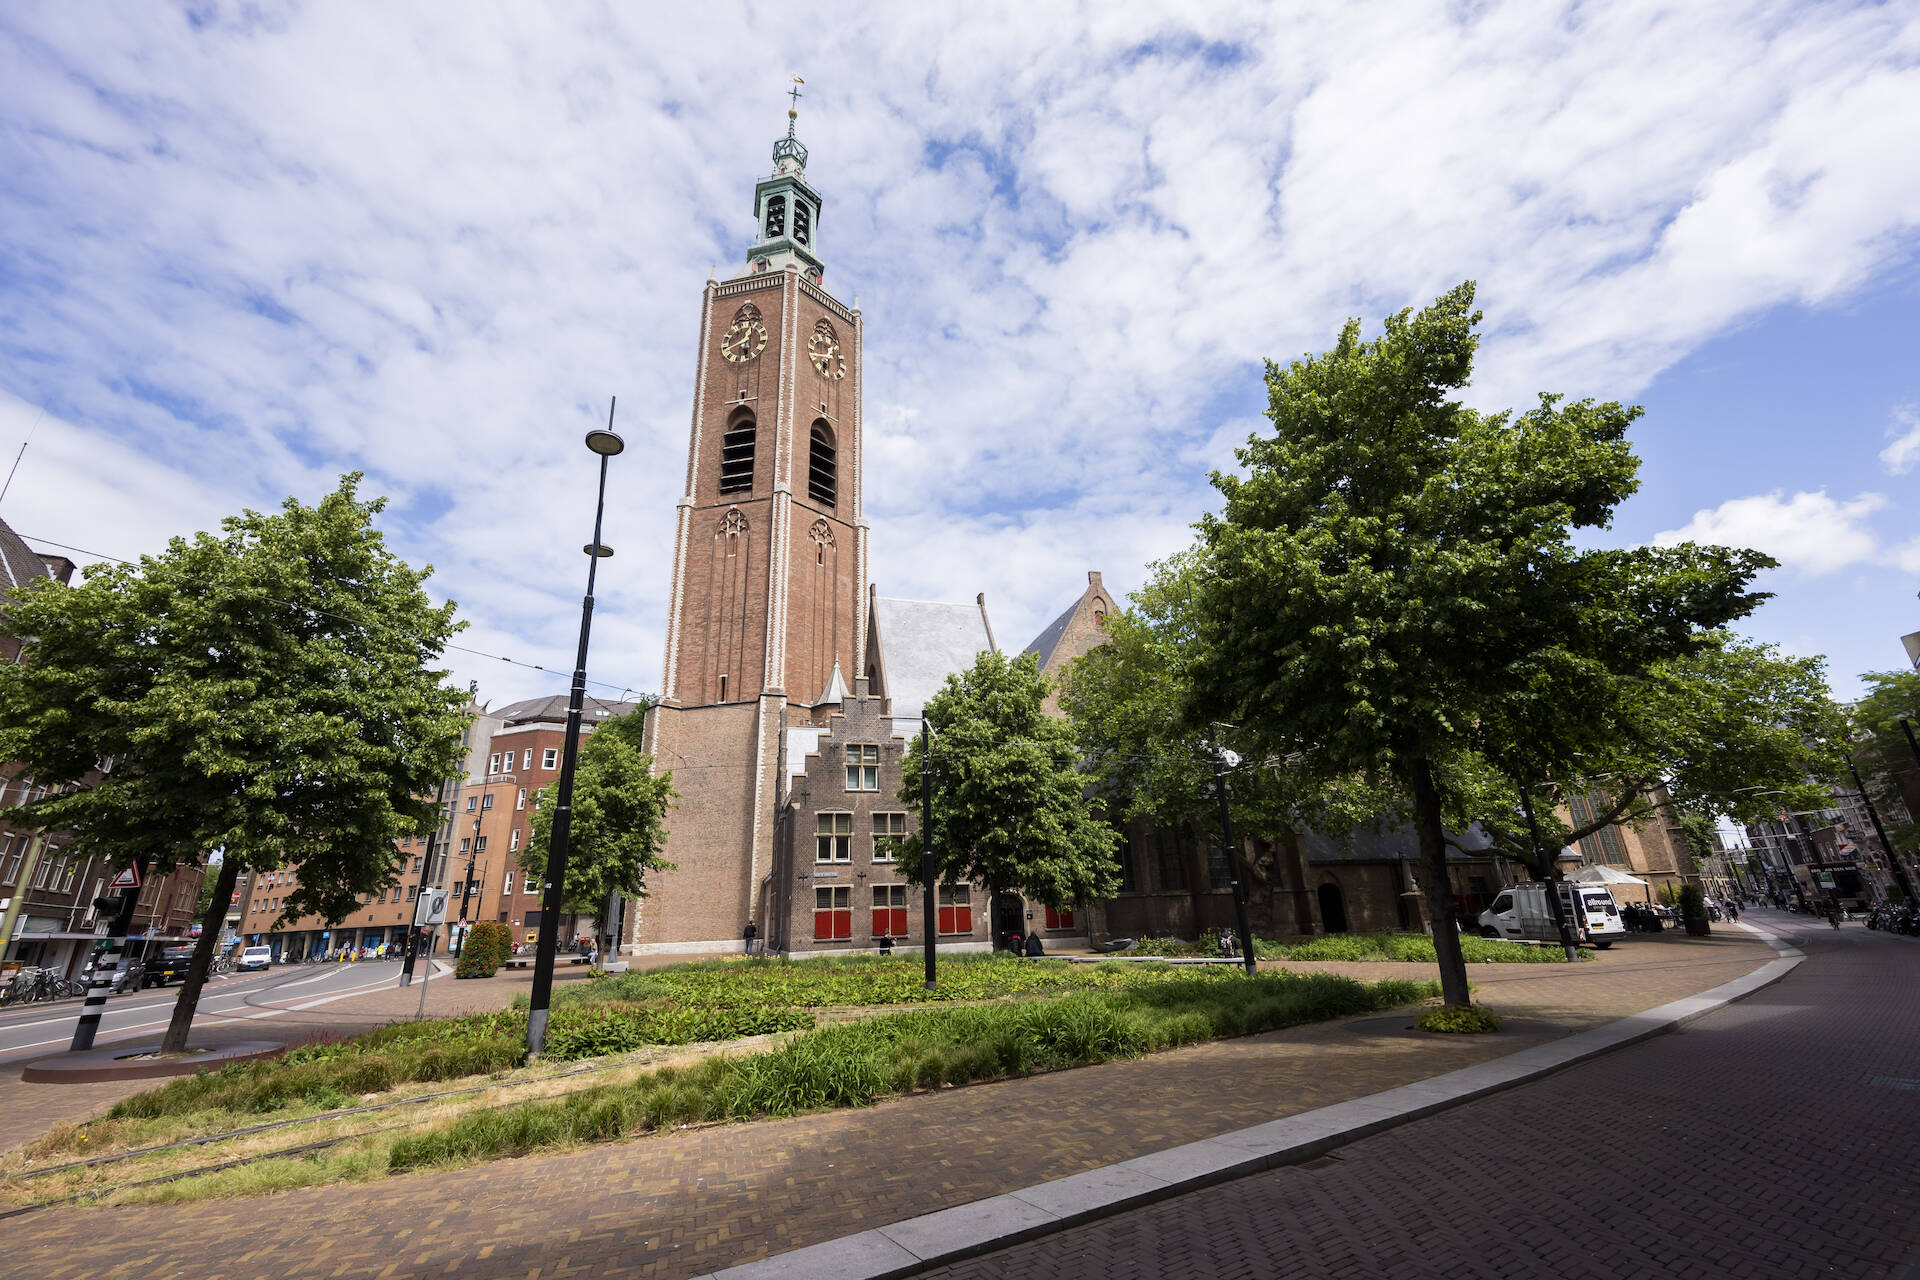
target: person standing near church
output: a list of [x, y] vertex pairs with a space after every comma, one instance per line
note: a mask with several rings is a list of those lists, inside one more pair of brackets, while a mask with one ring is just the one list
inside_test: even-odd
[[746, 925], [744, 930], [745, 954], [752, 955], [755, 941], [757, 935], [757, 926], [750, 920]]

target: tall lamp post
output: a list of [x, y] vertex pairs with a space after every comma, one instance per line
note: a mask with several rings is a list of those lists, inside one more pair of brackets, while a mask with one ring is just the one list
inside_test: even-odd
[[572, 796], [586, 681], [586, 667], [598, 560], [613, 554], [601, 541], [607, 461], [625, 448], [622, 439], [612, 431], [614, 405], [610, 403], [608, 428], [591, 430], [585, 438], [586, 447], [600, 458], [599, 483], [593, 541], [582, 549], [590, 558], [587, 588], [583, 601], [576, 665], [573, 675], [562, 750], [562, 760], [544, 877], [541, 917], [530, 1003], [527, 1046], [530, 1059], [542, 1053], [548, 1020], [559, 918], [564, 896], [564, 880], [568, 862]]

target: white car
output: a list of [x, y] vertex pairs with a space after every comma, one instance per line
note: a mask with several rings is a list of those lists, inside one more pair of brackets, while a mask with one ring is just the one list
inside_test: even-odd
[[257, 945], [244, 948], [236, 963], [236, 970], [243, 971], [269, 969], [272, 962], [272, 955], [270, 947], [265, 945]]

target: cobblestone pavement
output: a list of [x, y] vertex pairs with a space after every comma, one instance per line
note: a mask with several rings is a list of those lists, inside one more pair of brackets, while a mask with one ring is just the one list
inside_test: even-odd
[[[1395, 1086], [1515, 1051], [1568, 1028], [1593, 1024], [1703, 990], [1749, 972], [1772, 957], [1771, 951], [1744, 934], [1700, 940], [1666, 937], [1616, 949], [1591, 965], [1488, 966], [1475, 973], [1485, 1003], [1534, 1021], [1531, 1032], [1453, 1039], [1411, 1036], [1371, 1019], [1309, 1027], [1023, 1080], [921, 1095], [864, 1110], [691, 1130], [553, 1156], [494, 1162], [483, 1167], [287, 1193], [270, 1198], [169, 1206], [50, 1210], [0, 1223], [0, 1245], [10, 1273], [50, 1280], [119, 1275], [225, 1280], [247, 1277], [508, 1277], [643, 1276], [674, 1280]], [[1400, 976], [1429, 977], [1425, 966], [1384, 966]]]
[[1336, 1151], [1331, 1157], [1190, 1194], [928, 1274], [943, 1280], [1032, 1275], [1050, 1280], [1229, 1277], [1683, 1277], [1920, 1276], [1920, 946], [1850, 924], [1839, 933], [1770, 911], [1751, 918], [1799, 941], [1809, 959], [1781, 982], [1676, 1032]]

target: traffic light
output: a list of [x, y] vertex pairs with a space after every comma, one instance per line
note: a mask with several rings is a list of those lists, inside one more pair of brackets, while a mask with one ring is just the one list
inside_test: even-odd
[[126, 902], [126, 895], [103, 895], [93, 899], [93, 905], [96, 911], [103, 916], [116, 919], [125, 906]]

